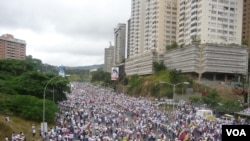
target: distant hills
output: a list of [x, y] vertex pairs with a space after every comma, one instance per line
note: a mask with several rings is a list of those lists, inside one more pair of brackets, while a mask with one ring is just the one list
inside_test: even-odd
[[85, 70], [98, 69], [103, 69], [104, 68], [104, 64], [100, 64], [98, 65], [83, 66], [79, 66], [73, 67], [68, 67], [66, 66], [67, 69], [74, 69]]

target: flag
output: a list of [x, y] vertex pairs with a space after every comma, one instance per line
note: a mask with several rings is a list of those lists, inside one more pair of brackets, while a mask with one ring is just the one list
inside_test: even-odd
[[187, 133], [184, 138], [183, 141], [189, 141], [189, 133]]
[[90, 130], [91, 125], [91, 121], [87, 126], [87, 129]]
[[185, 138], [187, 134], [185, 131], [184, 133], [180, 134], [179, 138], [177, 139], [183, 141], [184, 141]]

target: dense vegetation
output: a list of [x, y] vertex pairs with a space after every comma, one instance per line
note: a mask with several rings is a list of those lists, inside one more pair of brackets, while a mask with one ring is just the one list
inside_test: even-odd
[[199, 96], [193, 96], [189, 97], [189, 99], [192, 103], [200, 105], [205, 104], [209, 107], [219, 112], [224, 113], [229, 113], [234, 114], [232, 113], [240, 111], [243, 108], [241, 104], [237, 101], [234, 101], [229, 99], [225, 99], [221, 98], [219, 94], [214, 90], [209, 90], [207, 94], [201, 97]]
[[[233, 113], [238, 111], [242, 109], [244, 105], [237, 101], [230, 99], [221, 98], [219, 93], [215, 90], [193, 82], [193, 79], [187, 76], [182, 74], [180, 70], [170, 70], [165, 67], [163, 63], [154, 63], [153, 65], [155, 73], [151, 75], [143, 76], [134, 75], [127, 77], [122, 74], [117, 81], [110, 81], [110, 73], [103, 72], [102, 69], [92, 73], [92, 83], [102, 84], [103, 86], [107, 86], [114, 89], [119, 92], [124, 92], [130, 95], [137, 96], [144, 96], [158, 98], [168, 98], [173, 99], [173, 84], [179, 84], [181, 85], [176, 85], [175, 95], [180, 95], [185, 94], [185, 88], [192, 88], [194, 93], [198, 93], [199, 96], [190, 96], [189, 101], [195, 104], [202, 105], [206, 104], [209, 107], [221, 113]], [[207, 94], [203, 96], [200, 96], [205, 88], [207, 90]], [[183, 82], [189, 82], [189, 85], [180, 84]]]
[[[58, 102], [66, 99], [65, 92], [70, 92], [70, 88], [71, 87], [67, 86], [69, 82], [67, 78], [64, 78], [52, 72], [56, 69], [50, 66], [51, 73], [45, 73], [49, 71], [46, 68], [44, 71], [44, 66], [40, 60], [34, 59], [29, 55], [26, 60], [0, 60], [0, 113], [5, 114], [9, 114], [28, 119], [36, 121], [42, 121], [43, 101], [44, 95], [46, 99], [45, 116], [46, 122], [53, 122], [55, 114], [53, 113], [58, 112], [56, 104]], [[48, 65], [45, 66], [48, 67]]]
[[73, 68], [67, 67], [65, 71], [66, 74], [70, 75], [69, 79], [71, 82], [75, 81], [82, 82], [86, 81], [89, 82], [90, 80], [89, 70], [80, 69], [76, 68]]

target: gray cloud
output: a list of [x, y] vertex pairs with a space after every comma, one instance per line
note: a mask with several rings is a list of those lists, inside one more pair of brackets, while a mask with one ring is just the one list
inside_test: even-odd
[[[76, 62], [75, 65], [83, 65], [89, 62], [95, 63], [99, 62], [103, 63], [104, 48], [109, 46], [109, 41], [113, 41], [113, 31], [118, 23], [126, 23], [130, 14], [130, 0], [1, 0], [0, 3], [0, 34], [9, 33], [20, 39], [26, 40], [27, 44], [27, 53], [31, 53], [35, 57], [42, 57], [37, 59], [45, 60], [49, 65], [50, 61], [49, 58], [51, 58], [54, 64], [63, 64], [70, 63], [69, 59], [73, 61], [78, 60], [88, 60], [90, 61]], [[48, 56], [56, 56], [54, 54], [61, 55], [61, 59], [53, 59], [54, 58]], [[74, 57], [79, 57], [79, 59], [74, 59]], [[62, 55], [68, 56], [64, 58]], [[58, 63], [54, 61], [58, 60]]]

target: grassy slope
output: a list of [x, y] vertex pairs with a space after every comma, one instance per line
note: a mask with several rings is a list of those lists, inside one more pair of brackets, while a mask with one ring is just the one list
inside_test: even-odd
[[[142, 90], [140, 95], [145, 95], [149, 96], [149, 86], [152, 85], [159, 83], [159, 81], [162, 81], [169, 82], [169, 75], [168, 71], [161, 71], [161, 72], [151, 75], [144, 77], [142, 81]], [[214, 85], [212, 86], [208, 87], [212, 89], [216, 89], [216, 90], [220, 96], [224, 99], [241, 100], [242, 102], [243, 98], [243, 97], [232, 92], [232, 88], [228, 86], [220, 85]], [[195, 94], [192, 95], [198, 95], [202, 93], [200, 91], [204, 89], [204, 86], [199, 85], [195, 84], [197, 85], [189, 86], [194, 88]], [[162, 85], [161, 87], [162, 91], [165, 91], [165, 88], [168, 86], [166, 85]], [[176, 98], [180, 98], [181, 100], [182, 95], [181, 95], [177, 93]], [[184, 96], [182, 97], [185, 99], [188, 97]]]
[[[31, 121], [24, 120], [19, 118], [13, 117], [10, 116], [10, 122], [8, 123], [5, 122], [5, 117], [4, 115], [0, 115], [0, 141], [3, 141], [6, 135], [7, 136], [8, 136], [10, 140], [11, 135], [14, 131], [15, 133], [22, 132], [23, 132], [26, 137], [28, 141], [40, 141], [41, 139], [39, 135], [39, 131], [40, 123], [36, 123]], [[36, 131], [36, 136], [34, 137], [32, 137], [31, 127], [33, 123], [34, 124], [35, 124], [37, 130]]]
[[243, 99], [244, 101], [243, 96], [236, 94], [232, 92], [232, 87], [220, 85], [215, 85], [217, 86], [212, 86], [210, 87], [216, 89], [216, 90], [221, 97], [225, 99], [238, 100], [243, 101]]
[[142, 83], [143, 83], [141, 95], [149, 95], [148, 91], [149, 93], [150, 91], [150, 85], [159, 84], [160, 80], [161, 81], [169, 82], [169, 75], [168, 71], [161, 71], [161, 72], [151, 75], [147, 76], [144, 78], [143, 79]]

